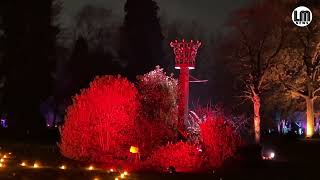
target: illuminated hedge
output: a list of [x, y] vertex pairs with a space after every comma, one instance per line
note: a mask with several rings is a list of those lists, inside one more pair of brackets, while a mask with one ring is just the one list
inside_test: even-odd
[[81, 93], [73, 98], [73, 103], [67, 110], [65, 118], [65, 123], [61, 132], [61, 138], [60, 149], [62, 154], [69, 158], [77, 160], [101, 162], [109, 161], [107, 159], [126, 159], [129, 155], [129, 150], [130, 146], [135, 144], [135, 120], [137, 113], [139, 104], [137, 96], [138, 96], [138, 92], [132, 83], [128, 82], [126, 79], [119, 76], [104, 76], [102, 77], [98, 77], [91, 83], [89, 88], [82, 90]]
[[154, 151], [152, 155], [148, 161], [147, 162], [148, 166], [153, 170], [160, 171], [167, 171], [167, 168], [171, 166], [174, 167], [177, 172], [195, 172], [200, 170], [202, 163], [201, 153], [199, 151], [194, 145], [184, 142], [178, 142], [180, 143], [173, 144], [169, 144], [158, 149]]
[[237, 149], [241, 144], [241, 139], [239, 135], [234, 128], [229, 122], [226, 116], [222, 114], [216, 114], [218, 113], [210, 115], [205, 122], [200, 125], [200, 130], [202, 141], [203, 151], [206, 157], [207, 162], [206, 163], [209, 168], [217, 168], [221, 166], [226, 159], [234, 157], [235, 153]]

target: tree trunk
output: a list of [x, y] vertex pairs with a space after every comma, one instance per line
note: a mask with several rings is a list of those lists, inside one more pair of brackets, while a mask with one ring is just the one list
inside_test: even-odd
[[307, 138], [311, 138], [313, 136], [314, 132], [314, 102], [312, 98], [308, 97], [306, 99], [307, 110], [306, 114], [307, 118], [307, 127], [306, 136]]
[[254, 127], [255, 137], [255, 141], [258, 145], [260, 142], [260, 108], [261, 104], [260, 101], [260, 97], [255, 93], [254, 92], [253, 98], [254, 114]]

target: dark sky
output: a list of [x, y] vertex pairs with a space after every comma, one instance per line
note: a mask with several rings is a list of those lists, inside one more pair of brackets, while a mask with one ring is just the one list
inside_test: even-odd
[[[225, 20], [228, 15], [233, 9], [242, 7], [247, 3], [253, 0], [157, 0], [160, 7], [160, 16], [164, 15], [170, 20], [179, 20], [183, 19], [189, 21], [194, 20], [203, 26], [209, 29], [213, 29], [219, 27]], [[64, 0], [64, 9], [63, 18], [68, 24], [72, 19], [75, 14], [83, 5], [88, 4], [106, 7], [108, 9], [112, 9], [116, 17], [123, 17], [124, 13], [123, 8], [126, 0]]]

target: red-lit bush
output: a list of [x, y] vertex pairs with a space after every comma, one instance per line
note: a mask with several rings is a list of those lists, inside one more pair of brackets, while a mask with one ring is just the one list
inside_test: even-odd
[[102, 162], [108, 161], [108, 159], [126, 159], [129, 154], [129, 148], [136, 143], [135, 134], [135, 119], [137, 114], [137, 110], [139, 105], [137, 95], [138, 93], [134, 85], [123, 78], [114, 76], [104, 76], [102, 77], [98, 77], [91, 83], [89, 88], [82, 90], [81, 93], [73, 98], [73, 104], [67, 110], [65, 118], [65, 123], [61, 132], [61, 138], [60, 149], [62, 154], [67, 157], [72, 159], [89, 161]]
[[200, 125], [200, 130], [202, 142], [204, 153], [206, 157], [209, 168], [216, 168], [221, 166], [226, 159], [234, 157], [235, 153], [237, 149], [241, 144], [241, 140], [240, 136], [230, 122], [228, 122], [229, 119], [222, 113], [214, 113], [209, 117], [207, 117], [206, 121]]
[[176, 133], [175, 131], [177, 123], [177, 88], [177, 81], [171, 76], [167, 76], [165, 72], [158, 65], [155, 70], [138, 77], [138, 81], [139, 99], [141, 104], [141, 108], [139, 114], [138, 126], [137, 128], [139, 137], [139, 145], [141, 148], [141, 152], [142, 158], [148, 157], [153, 149], [159, 148], [161, 146], [165, 145], [169, 142], [176, 141]]
[[165, 72], [157, 65], [156, 69], [142, 76], [138, 76], [138, 86], [140, 97], [141, 106], [142, 106], [140, 114], [141, 118], [150, 121], [157, 121], [169, 127], [174, 127], [177, 125], [178, 115], [178, 108], [177, 104], [178, 98], [178, 85], [177, 81], [171, 76], [167, 76]]
[[166, 171], [168, 167], [172, 166], [173, 167], [175, 168], [177, 172], [195, 172], [200, 170], [202, 164], [202, 160], [201, 155], [197, 148], [193, 145], [188, 143], [182, 142], [178, 142], [180, 143], [173, 144], [169, 144], [158, 149], [154, 151], [149, 160], [146, 162], [147, 166], [153, 170], [158, 171]]
[[153, 150], [165, 145], [169, 142], [171, 142], [175, 141], [175, 132], [171, 129], [169, 128], [165, 125], [160, 122], [155, 121], [139, 120], [137, 126], [137, 133], [139, 142], [138, 143], [141, 150], [140, 151], [141, 158], [144, 159], [150, 156]]

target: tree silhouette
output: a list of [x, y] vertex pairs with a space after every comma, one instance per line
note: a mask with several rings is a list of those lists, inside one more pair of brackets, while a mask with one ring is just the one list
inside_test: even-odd
[[77, 13], [74, 19], [75, 20], [75, 24], [72, 30], [73, 35], [77, 40], [80, 36], [86, 39], [90, 48], [95, 48], [93, 49], [102, 48], [110, 48], [111, 43], [112, 39], [113, 32], [112, 32], [115, 28], [113, 27], [112, 18], [112, 11], [108, 9], [102, 7], [98, 7], [90, 5], [86, 5]]
[[162, 48], [163, 44], [163, 37], [159, 19], [157, 14], [159, 9], [156, 2], [152, 0], [142, 0], [138, 1], [132, 0], [127, 0], [126, 4], [124, 9], [126, 13], [124, 23], [121, 29], [121, 33], [122, 43], [120, 52], [122, 57], [128, 61], [127, 71], [129, 78], [134, 79], [136, 75], [146, 73], [153, 69], [156, 65], [160, 65], [163, 67], [164, 62], [162, 62], [163, 52]]
[[4, 52], [4, 63], [1, 70], [6, 79], [4, 90], [5, 94], [4, 102], [4, 106], [8, 115], [9, 127], [13, 128], [22, 129], [26, 132], [32, 132], [41, 128], [45, 127], [45, 122], [41, 118], [39, 107], [40, 103], [51, 93], [52, 79], [51, 73], [54, 67], [54, 52], [56, 36], [59, 31], [58, 27], [54, 24], [55, 16], [59, 11], [59, 7], [54, 0], [43, 1], [39, 0], [34, 0], [30, 1], [1, 1], [2, 11], [2, 25], [5, 36], [3, 40]]

